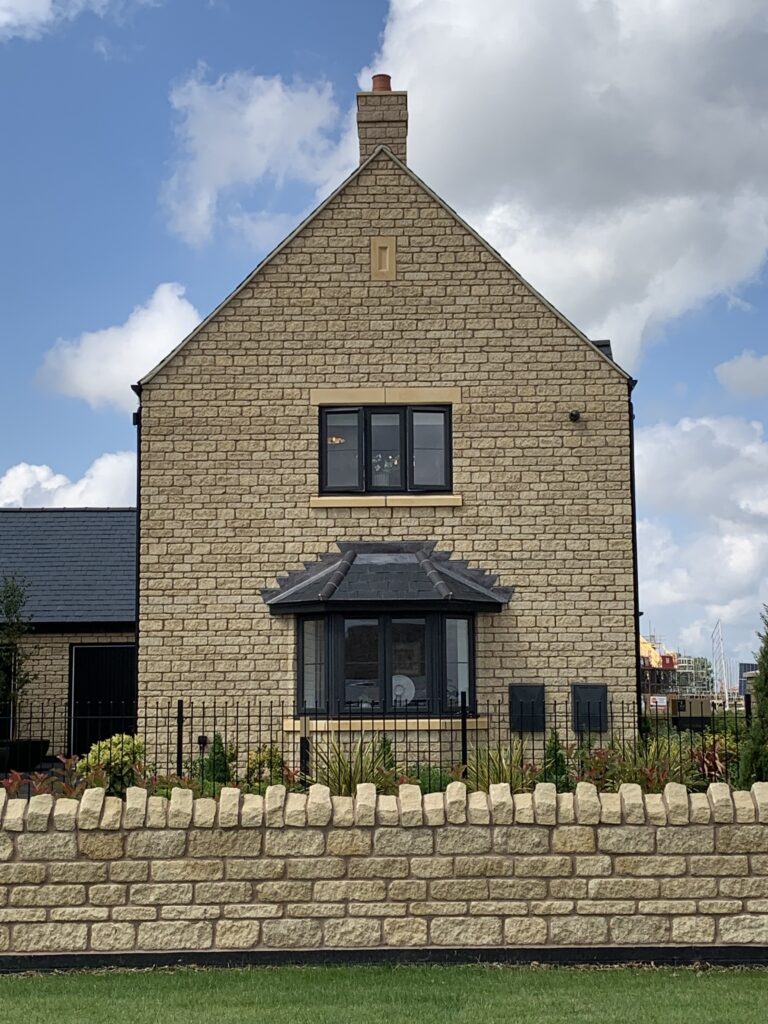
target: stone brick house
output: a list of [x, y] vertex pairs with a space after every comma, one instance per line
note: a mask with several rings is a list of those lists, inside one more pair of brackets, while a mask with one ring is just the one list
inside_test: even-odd
[[609, 342], [593, 342], [561, 315], [415, 175], [406, 162], [407, 97], [377, 75], [373, 91], [358, 94], [360, 165], [206, 320], [134, 388], [139, 396], [139, 524], [138, 698], [281, 698], [288, 706], [343, 715], [354, 708], [445, 716], [460, 702], [508, 701], [510, 685], [537, 687], [523, 693], [533, 701], [571, 700], [574, 684], [602, 687], [616, 700], [635, 701], [637, 674], [631, 379], [612, 359]]
[[631, 378], [613, 361], [609, 342], [590, 340], [559, 313], [413, 173], [406, 163], [407, 97], [377, 75], [374, 91], [358, 94], [360, 165], [196, 330], [138, 384], [138, 518], [133, 510], [18, 510], [0, 513], [0, 570], [30, 579], [34, 682], [29, 705], [66, 709], [50, 727], [51, 749], [81, 749], [87, 736], [73, 736], [72, 708], [80, 701], [118, 701], [127, 714], [98, 723], [105, 736], [153, 703], [280, 700], [285, 731], [295, 730], [294, 711], [341, 720], [356, 712], [419, 718], [421, 728], [453, 729], [452, 717], [463, 702], [478, 719], [488, 702], [510, 709], [512, 723], [545, 734], [545, 709], [587, 706], [593, 724], [609, 724], [608, 697], [631, 708], [637, 698], [637, 653]]

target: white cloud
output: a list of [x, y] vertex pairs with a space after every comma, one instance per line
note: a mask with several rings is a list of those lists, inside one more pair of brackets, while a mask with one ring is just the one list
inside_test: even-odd
[[95, 408], [111, 405], [130, 412], [136, 405], [136, 399], [130, 387], [152, 368], [200, 322], [200, 314], [184, 296], [184, 287], [175, 283], [165, 283], [158, 286], [146, 304], [135, 308], [123, 324], [81, 334], [75, 341], [60, 340], [47, 352], [40, 374], [41, 381], [47, 386], [68, 396], [82, 398]]
[[109, 0], [0, 0], [0, 40], [17, 36], [28, 38], [35, 38], [58, 21], [74, 18], [85, 10], [94, 10], [101, 13]]
[[738, 356], [717, 366], [714, 370], [719, 381], [726, 391], [733, 395], [747, 397], [768, 397], [768, 355], [759, 356], [753, 351], [745, 350]]
[[141, 5], [153, 5], [163, 0], [0, 0], [0, 40], [15, 38], [35, 39], [62, 22], [72, 20], [87, 11], [101, 16], [109, 12], [121, 14], [129, 7]]
[[226, 201], [237, 197], [238, 189], [268, 180], [275, 189], [294, 181], [316, 185], [324, 178], [327, 161], [334, 159], [334, 145], [329, 134], [336, 127], [339, 115], [329, 83], [286, 83], [280, 78], [236, 72], [208, 82], [204, 68], [172, 89], [170, 101], [178, 116], [176, 131], [181, 151], [177, 168], [165, 186], [164, 197], [173, 230], [191, 244], [199, 244], [210, 238], [216, 219]]
[[[391, 73], [395, 88], [409, 89], [410, 122], [409, 161], [415, 170], [493, 242], [523, 275], [592, 336], [611, 336], [617, 356], [630, 370], [637, 365], [642, 345], [665, 322], [719, 294], [738, 304], [737, 290], [759, 273], [768, 249], [767, 61], [768, 15], [764, 0], [535, 0], [391, 0], [379, 54], [358, 80], [369, 89], [371, 70]], [[329, 191], [355, 163], [356, 145], [353, 114], [338, 115], [326, 84], [293, 83], [239, 72], [210, 83], [198, 75], [172, 92], [172, 102], [180, 116], [180, 162], [169, 189], [174, 229], [196, 244], [208, 238], [217, 222], [242, 225], [227, 207], [233, 193], [245, 207], [248, 189], [266, 179], [303, 181], [317, 195]]]
[[50, 466], [21, 463], [8, 469], [0, 478], [0, 507], [99, 507], [104, 506], [121, 507], [134, 505], [136, 500], [136, 458], [133, 452], [106, 453], [96, 459], [79, 480], [72, 481], [61, 473], [56, 473]]
[[631, 368], [637, 364], [641, 342], [659, 325], [714, 295], [728, 294], [757, 275], [768, 249], [768, 149], [764, 144], [768, 16], [762, 0], [650, 2], [646, 0], [574, 0], [566, 5], [557, 0], [485, 0], [468, 6], [463, 0], [393, 0], [375, 68], [392, 73], [394, 85], [410, 90], [410, 163], [494, 241], [520, 272], [591, 335], [612, 337], [618, 358]]
[[605, 214], [594, 213], [571, 221], [502, 203], [481, 216], [478, 226], [482, 234], [527, 278], [591, 337], [613, 339], [615, 356], [629, 369], [637, 365], [643, 340], [648, 340], [663, 324], [718, 294], [727, 294], [753, 278], [768, 246], [768, 198], [753, 194], [707, 200], [681, 196], [628, 205]]
[[768, 444], [761, 424], [733, 417], [685, 419], [674, 424], [662, 423], [637, 431], [637, 490], [643, 515], [638, 525], [639, 561], [644, 626], [663, 624], [668, 644], [690, 649], [694, 642], [700, 646], [693, 653], [708, 654], [708, 639], [717, 620], [721, 619], [731, 652], [748, 661], [755, 646], [754, 636], [762, 604], [768, 602]]

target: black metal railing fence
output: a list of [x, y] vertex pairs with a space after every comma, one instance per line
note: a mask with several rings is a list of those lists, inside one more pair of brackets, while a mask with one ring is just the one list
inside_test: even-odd
[[215, 794], [223, 785], [235, 785], [257, 792], [272, 782], [300, 788], [319, 780], [338, 794], [353, 792], [357, 782], [372, 781], [384, 792], [405, 780], [419, 782], [425, 791], [441, 789], [453, 778], [466, 780], [471, 789], [486, 789], [495, 782], [507, 782], [520, 791], [531, 788], [537, 781], [552, 781], [563, 791], [582, 779], [613, 791], [623, 782], [638, 782], [646, 791], [659, 791], [669, 780], [704, 789], [711, 781], [735, 781], [749, 717], [749, 706], [736, 711], [713, 706], [708, 714], [675, 713], [669, 708], [652, 708], [640, 717], [633, 701], [610, 701], [594, 712], [563, 698], [512, 716], [509, 704], [500, 700], [440, 707], [422, 705], [388, 709], [347, 705], [299, 712], [289, 700], [144, 700], [139, 707], [119, 702], [25, 702], [11, 715], [8, 708], [0, 708], [0, 780], [32, 771], [43, 789], [45, 773], [60, 769], [63, 759], [79, 757], [67, 766], [81, 778], [104, 783], [116, 793], [136, 782], [161, 792], [182, 783], [202, 794]]

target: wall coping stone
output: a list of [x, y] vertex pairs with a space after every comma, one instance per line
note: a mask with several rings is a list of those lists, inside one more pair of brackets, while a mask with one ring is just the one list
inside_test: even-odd
[[706, 792], [690, 792], [677, 783], [669, 783], [662, 794], [645, 794], [634, 784], [622, 784], [618, 793], [599, 793], [592, 783], [578, 782], [575, 793], [557, 793], [553, 784], [539, 783], [533, 793], [512, 793], [507, 784], [493, 784], [488, 792], [468, 793], [465, 783], [452, 781], [444, 792], [422, 794], [419, 785], [403, 784], [397, 794], [378, 794], [372, 784], [360, 784], [354, 797], [331, 796], [327, 786], [312, 785], [307, 793], [289, 792], [281, 785], [267, 787], [265, 797], [226, 787], [218, 800], [208, 797], [194, 799], [191, 790], [173, 789], [171, 797], [151, 796], [137, 786], [128, 789], [125, 800], [107, 796], [102, 788], [87, 789], [80, 800], [43, 794], [28, 798], [8, 798], [0, 791], [0, 831], [23, 832], [111, 831], [141, 829], [204, 829], [312, 827], [438, 827], [445, 824], [558, 826], [567, 825], [638, 825], [671, 826], [721, 824], [768, 824], [768, 782], [756, 782], [749, 791], [734, 791], [725, 783], [712, 783]]
[[168, 821], [169, 827], [174, 828], [188, 828], [191, 823], [194, 805], [194, 795], [191, 790], [183, 789], [177, 787], [172, 790], [169, 804]]
[[[307, 825], [325, 827], [330, 823], [333, 813], [330, 791], [329, 787], [321, 784], [313, 784], [309, 789], [307, 797], [306, 818]], [[374, 802], [375, 800], [375, 786], [374, 788]]]
[[48, 824], [54, 801], [52, 794], [40, 794], [32, 797], [29, 802], [26, 823], [28, 831], [43, 832], [48, 831]]
[[78, 828], [82, 830], [94, 830], [98, 828], [105, 798], [105, 790], [101, 788], [90, 788], [85, 790], [81, 799], [78, 814]]
[[124, 829], [131, 829], [143, 827], [145, 820], [148, 796], [147, 791], [139, 787], [129, 787], [126, 792], [126, 804], [124, 816]]

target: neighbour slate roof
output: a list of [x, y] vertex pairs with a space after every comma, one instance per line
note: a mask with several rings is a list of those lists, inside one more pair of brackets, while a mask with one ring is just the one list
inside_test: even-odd
[[79, 508], [75, 509], [0, 509], [0, 577], [13, 575], [26, 581], [28, 588], [26, 611], [33, 625], [81, 623], [132, 623], [135, 618], [136, 541], [136, 509]]
[[337, 545], [339, 550], [322, 555], [318, 560], [279, 579], [277, 587], [263, 590], [261, 594], [273, 614], [287, 613], [317, 606], [369, 603], [452, 603], [485, 610], [500, 610], [511, 598], [513, 588], [497, 586], [495, 576], [482, 569], [471, 569], [466, 561], [452, 558], [450, 552], [436, 551], [436, 541], [419, 540], [415, 541], [340, 541]]
[[601, 339], [599, 340], [593, 340], [592, 344], [598, 348], [605, 356], [615, 362], [613, 358], [611, 341], [608, 339]]

